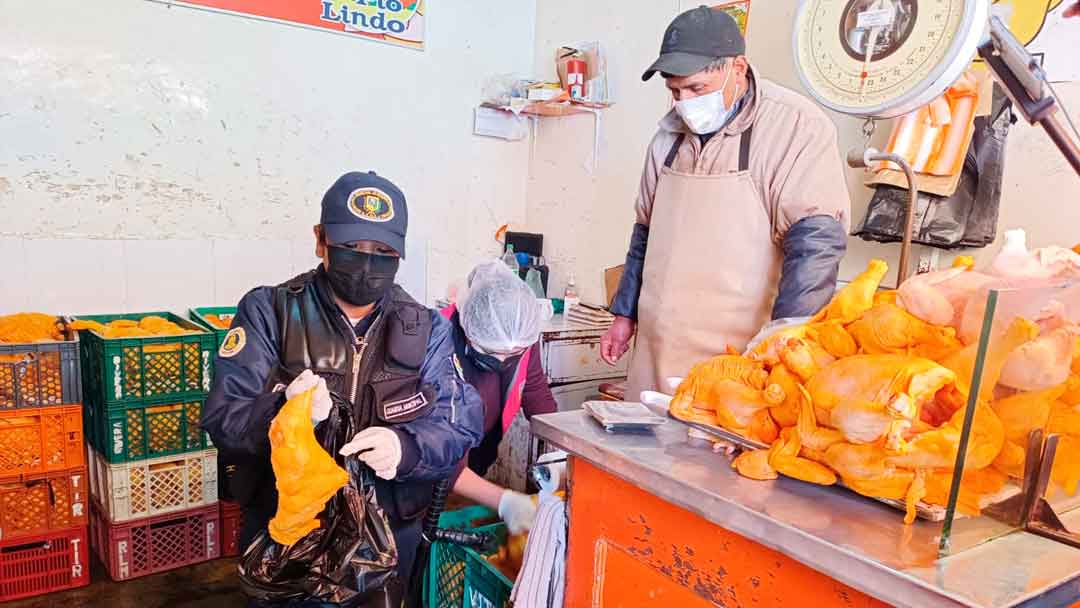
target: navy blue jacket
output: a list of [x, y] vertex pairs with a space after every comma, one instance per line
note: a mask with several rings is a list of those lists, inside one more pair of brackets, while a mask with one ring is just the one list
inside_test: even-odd
[[[283, 387], [267, 387], [268, 379], [279, 362], [279, 328], [274, 309], [272, 287], [259, 287], [248, 293], [240, 302], [232, 327], [243, 327], [247, 341], [241, 350], [231, 357], [217, 357], [214, 384], [203, 413], [202, 424], [227, 461], [258, 460], [268, 462], [270, 451], [268, 433], [270, 422], [285, 401]], [[403, 455], [398, 471], [397, 481], [437, 480], [448, 476], [469, 449], [477, 445], [483, 434], [483, 405], [477, 392], [461, 378], [453, 362], [454, 350], [451, 324], [435, 311], [430, 310], [432, 329], [420, 372], [421, 382], [436, 389], [436, 404], [428, 413], [413, 421], [390, 427], [401, 439]]]

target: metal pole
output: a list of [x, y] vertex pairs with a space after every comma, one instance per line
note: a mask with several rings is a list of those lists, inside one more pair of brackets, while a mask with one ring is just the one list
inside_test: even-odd
[[903, 237], [902, 237], [897, 287], [905, 281], [909, 275], [911, 250], [914, 230], [914, 222], [918, 201], [918, 190], [914, 172], [905, 158], [893, 153], [885, 153], [872, 148], [868, 148], [864, 151], [853, 150], [848, 152], [847, 161], [852, 168], [867, 168], [873, 162], [885, 161], [894, 163], [900, 166], [904, 173], [908, 183], [909, 199], [905, 221]]
[[1076, 172], [1080, 175], [1080, 148], [1061, 123], [1056, 115], [1052, 114], [1043, 118], [1038, 121], [1050, 138], [1058, 148]]

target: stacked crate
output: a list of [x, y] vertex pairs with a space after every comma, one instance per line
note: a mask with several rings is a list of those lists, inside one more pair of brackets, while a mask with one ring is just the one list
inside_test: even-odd
[[88, 487], [84, 445], [79, 366], [79, 343], [76, 336], [68, 335], [68, 340], [22, 344], [0, 344], [0, 602], [89, 584], [87, 533]]
[[193, 323], [168, 312], [79, 317], [104, 324], [117, 320], [137, 321], [149, 315], [161, 316], [191, 332], [180, 335], [110, 338], [92, 330], [80, 331], [82, 362], [91, 500], [90, 521], [91, 544], [113, 580], [120, 581], [213, 559], [221, 555], [220, 515], [217, 497], [217, 453], [200, 427], [200, 418], [210, 384], [215, 337]]
[[[221, 526], [221, 557], [234, 557], [240, 554], [240, 535], [242, 524], [242, 511], [231, 495], [229, 481], [236, 467], [219, 462], [218, 473], [218, 485], [220, 504]], [[194, 322], [216, 336], [215, 356], [226, 336], [237, 311], [237, 307], [203, 307], [189, 309], [189, 318]]]

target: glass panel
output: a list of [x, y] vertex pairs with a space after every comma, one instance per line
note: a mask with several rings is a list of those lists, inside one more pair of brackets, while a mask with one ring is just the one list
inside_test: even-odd
[[955, 459], [952, 470], [945, 472], [950, 484], [940, 548], [943, 554], [954, 553], [1016, 529], [1023, 505], [1020, 499], [1029, 439], [1033, 431], [1058, 435], [1058, 446], [1046, 495], [1059, 516], [1080, 506], [1077, 486], [1080, 481], [1080, 340], [1080, 281], [1067, 281], [1049, 285], [1033, 285], [1002, 289], [983, 289], [965, 308], [958, 324], [958, 337], [968, 346], [941, 362], [958, 376], [957, 384], [968, 401], [949, 424], [960, 433], [946, 434]]

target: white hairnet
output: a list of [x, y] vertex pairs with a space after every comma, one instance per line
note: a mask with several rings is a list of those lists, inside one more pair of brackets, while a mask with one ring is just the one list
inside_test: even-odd
[[459, 314], [465, 334], [473, 345], [488, 353], [506, 353], [529, 347], [539, 339], [541, 315], [540, 305], [532, 291], [525, 283], [499, 260], [479, 264], [470, 272], [465, 289], [459, 296]]

